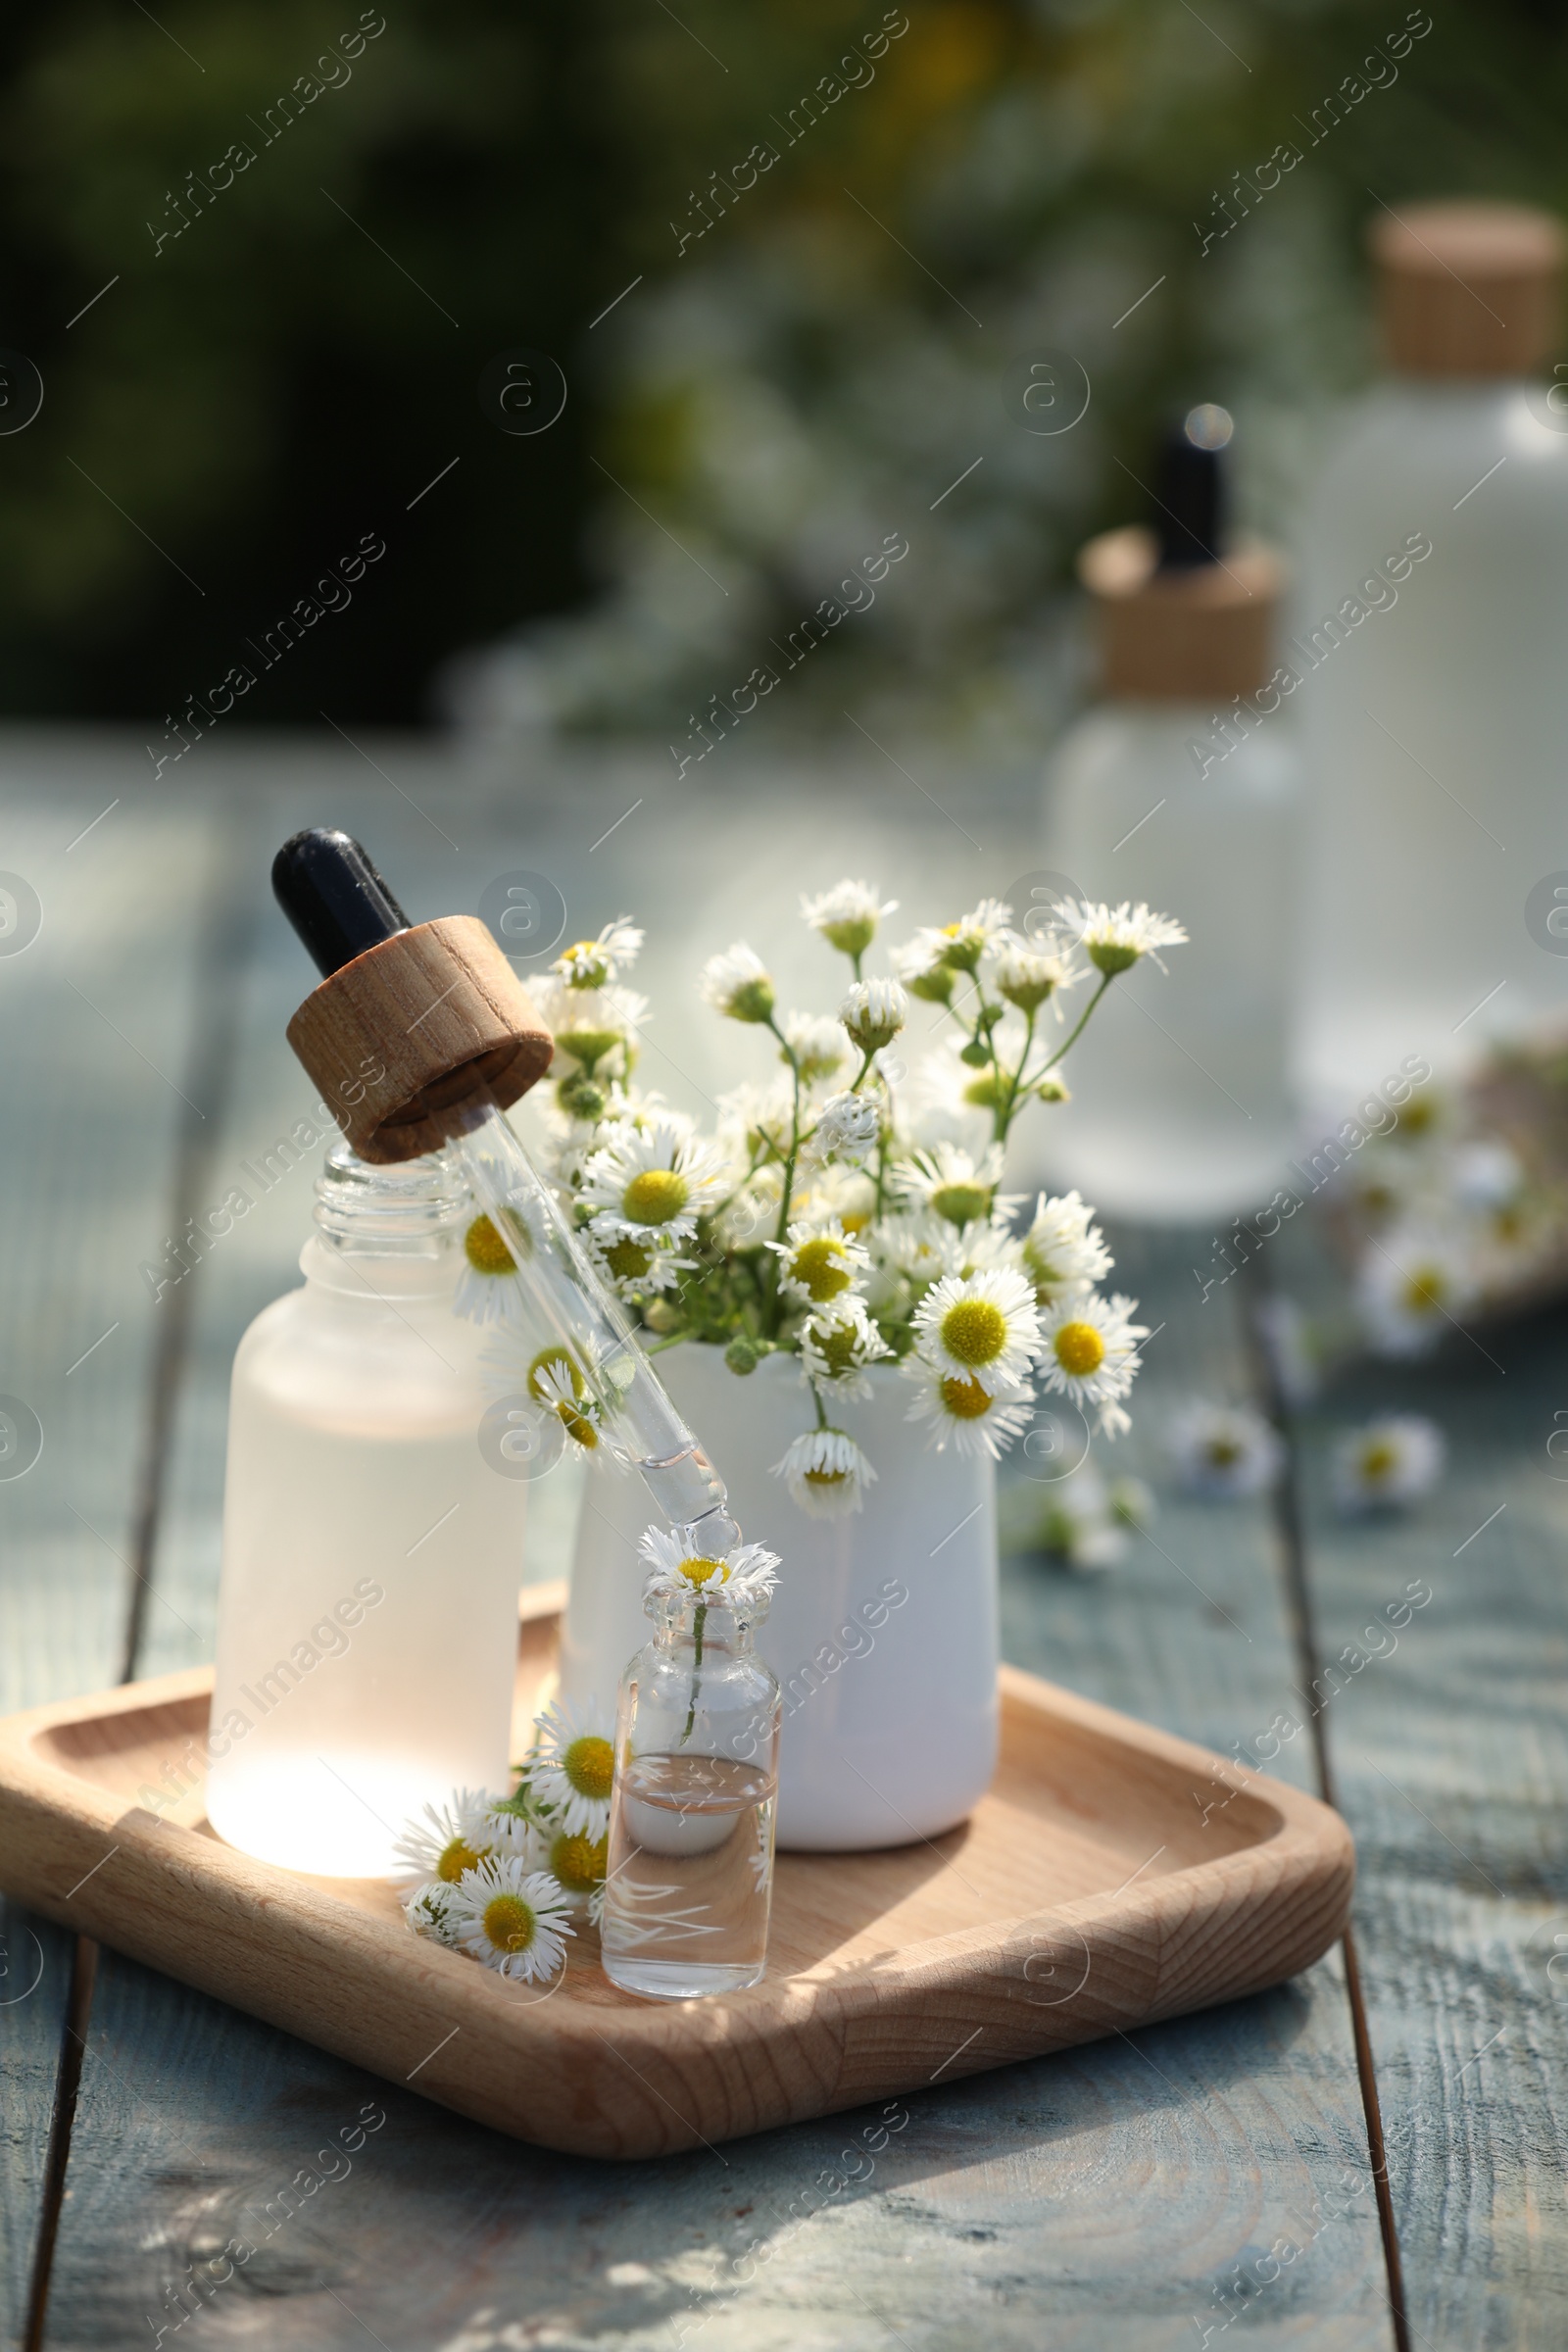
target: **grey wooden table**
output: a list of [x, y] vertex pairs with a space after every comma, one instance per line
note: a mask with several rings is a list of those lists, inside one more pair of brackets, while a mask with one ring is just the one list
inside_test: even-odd
[[[1546, 1449], [1568, 1374], [1550, 1319], [1400, 1373], [1357, 1373], [1289, 1429], [1291, 1475], [1275, 1501], [1204, 1506], [1170, 1494], [1158, 1438], [1179, 1397], [1258, 1396], [1241, 1283], [1200, 1298], [1211, 1236], [1118, 1233], [1119, 1276], [1164, 1328], [1149, 1351], [1127, 1461], [1160, 1486], [1160, 1517], [1118, 1571], [1085, 1579], [1021, 1556], [1004, 1568], [1004, 1646], [1013, 1661], [1227, 1751], [1298, 1719], [1272, 1769], [1334, 1794], [1361, 1856], [1354, 1940], [1277, 1992], [1042, 2062], [914, 2092], [907, 2126], [856, 2180], [840, 2155], [864, 2119], [846, 2116], [651, 2165], [595, 2166], [508, 2142], [10, 1906], [0, 1963], [0, 2320], [6, 2341], [72, 2349], [170, 2341], [484, 2352], [491, 2346], [792, 2348], [1200, 2347], [1231, 2335], [1323, 2348], [1560, 2346], [1568, 2337], [1562, 2033], [1568, 1932], [1562, 1845], [1568, 1489]], [[470, 909], [493, 875], [528, 867], [556, 882], [577, 936], [625, 909], [651, 921], [642, 979], [660, 1009], [646, 1078], [692, 1107], [745, 1072], [749, 1041], [692, 1005], [699, 958], [742, 933], [769, 952], [798, 1001], [822, 1003], [829, 983], [795, 914], [797, 891], [866, 871], [901, 898], [908, 921], [942, 919], [1035, 866], [1031, 780], [963, 774], [922, 755], [910, 774], [844, 758], [728, 772], [677, 790], [662, 748], [580, 763], [469, 764], [409, 741], [213, 743], [155, 784], [142, 745], [109, 733], [0, 738], [0, 861], [39, 893], [44, 927], [24, 955], [0, 958], [0, 1195], [5, 1206], [0, 1386], [38, 1413], [46, 1438], [36, 1468], [0, 1486], [0, 1708], [9, 1709], [202, 1660], [212, 1652], [226, 1367], [247, 1319], [289, 1283], [310, 1213], [310, 1173], [292, 1171], [189, 1280], [155, 1304], [141, 1269], [305, 1108], [309, 1091], [281, 1033], [310, 977], [266, 890], [271, 849], [301, 822], [339, 821], [364, 835], [416, 915]], [[1322, 1499], [1328, 1430], [1386, 1400], [1434, 1414], [1453, 1448], [1446, 1483], [1417, 1518], [1393, 1531], [1347, 1532]], [[348, 2172], [272, 2228], [220, 2292], [194, 2278], [369, 2100], [386, 2115]], [[1355, 1676], [1314, 1723], [1302, 1704], [1314, 1675], [1415, 1577], [1434, 1592], [1394, 1653]], [[531, 1540], [530, 1574], [561, 1574], [571, 1539], [566, 1491]], [[824, 2173], [846, 2180], [807, 2228], [786, 2226], [789, 2204]], [[1253, 1286], [1319, 1279], [1285, 1238]], [[775, 2249], [737, 2285], [728, 2256], [760, 2233]]]

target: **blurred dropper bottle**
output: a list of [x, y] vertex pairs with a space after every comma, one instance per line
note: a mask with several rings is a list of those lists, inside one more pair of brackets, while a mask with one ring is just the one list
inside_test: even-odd
[[1565, 235], [1551, 216], [1510, 205], [1458, 201], [1381, 210], [1369, 230], [1389, 373], [1346, 415], [1304, 512], [1295, 637], [1284, 653], [1298, 672], [1307, 789], [1303, 921], [1294, 1060], [1303, 1108], [1329, 1119], [1415, 1054], [1443, 1071], [1487, 1043], [1568, 1005], [1568, 965], [1526, 912], [1533, 886], [1568, 866], [1562, 789], [1568, 696], [1568, 369], [1546, 382], [1542, 371], [1556, 344]]
[[[698, 1551], [726, 1550], [739, 1537], [721, 1481], [678, 1413], [503, 1113], [549, 1066], [552, 1040], [484, 925], [468, 916], [413, 925], [358, 842], [318, 827], [291, 839], [273, 864], [275, 893], [324, 978], [289, 1022], [289, 1040], [344, 1126], [318, 1188], [317, 1230], [300, 1258], [307, 1284], [267, 1307], [241, 1340], [232, 1379], [216, 1685], [209, 1744], [208, 1810], [214, 1829], [244, 1850], [299, 1870], [346, 1878], [389, 1875], [394, 1839], [409, 1817], [459, 1788], [502, 1788], [508, 1765], [526, 1479], [570, 1446], [603, 1452], [641, 1476], [653, 1505]], [[490, 1400], [481, 1360], [489, 1333], [454, 1308], [481, 1209], [481, 1256], [512, 1258], [507, 1333], [518, 1365], [515, 1394]]]
[[1268, 690], [1281, 565], [1261, 543], [1230, 540], [1226, 526], [1229, 414], [1202, 403], [1167, 435], [1152, 501], [1152, 525], [1104, 533], [1083, 549], [1078, 570], [1095, 603], [1101, 698], [1067, 734], [1047, 782], [1043, 904], [1014, 913], [1029, 928], [1048, 924], [1054, 896], [1148, 905], [1182, 921], [1191, 943], [1166, 952], [1168, 975], [1145, 961], [1116, 983], [1065, 1073], [1073, 1098], [1048, 1124], [1048, 1174], [1111, 1212], [1169, 1223], [1232, 1213], [1268, 1199], [1292, 1148], [1285, 1069], [1290, 913], [1297, 803], [1297, 755], [1279, 694]]

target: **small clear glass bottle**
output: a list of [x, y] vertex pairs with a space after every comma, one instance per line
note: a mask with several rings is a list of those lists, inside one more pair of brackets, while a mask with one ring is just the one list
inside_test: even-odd
[[316, 1231], [300, 1256], [306, 1284], [269, 1305], [242, 1337], [232, 1373], [216, 1682], [209, 1745], [208, 1814], [215, 1831], [240, 1849], [293, 1869], [344, 1878], [390, 1875], [394, 1842], [409, 1817], [459, 1788], [507, 1786], [526, 1481], [497, 1473], [480, 1449], [483, 1328], [453, 1311], [473, 1198], [445, 1153], [373, 1167], [337, 1143], [317, 1185]]
[[766, 1614], [765, 1598], [730, 1602], [697, 1590], [673, 1594], [652, 1593], [644, 1603], [657, 1628], [653, 1638], [621, 1677], [601, 1946], [605, 1972], [622, 1990], [673, 1999], [743, 1989], [763, 1977], [773, 1876], [781, 1696], [777, 1680], [753, 1648], [754, 1628]]

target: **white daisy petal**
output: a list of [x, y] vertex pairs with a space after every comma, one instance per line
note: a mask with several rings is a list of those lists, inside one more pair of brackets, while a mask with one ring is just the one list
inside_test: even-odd
[[898, 909], [898, 901], [880, 902], [879, 886], [846, 879], [815, 897], [802, 896], [801, 906], [804, 919], [838, 951], [853, 957], [862, 955], [875, 938], [880, 920]]
[[649, 1572], [645, 1582], [645, 1596], [683, 1600], [696, 1593], [717, 1606], [763, 1613], [777, 1581], [778, 1556], [760, 1544], [742, 1544], [719, 1555], [700, 1554], [683, 1535], [650, 1526], [640, 1542], [639, 1554]]
[[642, 1127], [626, 1123], [605, 1131], [601, 1148], [586, 1161], [578, 1198], [593, 1212], [592, 1229], [603, 1246], [626, 1237], [655, 1247], [672, 1249], [695, 1235], [699, 1219], [721, 1200], [729, 1181], [728, 1163], [717, 1146], [696, 1136], [688, 1127], [662, 1116]]
[[1348, 1515], [1405, 1508], [1431, 1491], [1442, 1475], [1447, 1451], [1443, 1434], [1430, 1420], [1414, 1415], [1389, 1415], [1347, 1434], [1335, 1448], [1332, 1487], [1338, 1507]]
[[1071, 1397], [1078, 1405], [1097, 1405], [1102, 1434], [1112, 1438], [1131, 1426], [1120, 1401], [1130, 1390], [1138, 1368], [1138, 1343], [1149, 1336], [1148, 1328], [1131, 1322], [1137, 1302], [1118, 1294], [1108, 1299], [1093, 1292], [1058, 1300], [1046, 1308], [1041, 1323], [1041, 1347], [1036, 1371], [1049, 1389]]
[[1064, 928], [1081, 945], [1095, 968], [1106, 977], [1123, 972], [1148, 954], [1164, 968], [1156, 951], [1163, 946], [1186, 944], [1188, 936], [1179, 922], [1152, 911], [1147, 904], [1123, 902], [1113, 909], [1107, 904], [1087, 902], [1064, 904], [1061, 911]]
[[919, 1351], [938, 1372], [961, 1382], [976, 1382], [993, 1396], [1019, 1388], [1040, 1346], [1040, 1323], [1032, 1287], [1017, 1270], [998, 1266], [967, 1277], [946, 1276], [925, 1295], [913, 1317]]
[[699, 991], [707, 1002], [722, 1014], [745, 1023], [764, 1023], [770, 1018], [776, 1001], [773, 981], [756, 953], [743, 943], [736, 943], [727, 951], [710, 957], [699, 978]]
[[1095, 1287], [1114, 1263], [1099, 1227], [1092, 1222], [1094, 1213], [1075, 1191], [1056, 1199], [1039, 1195], [1035, 1217], [1022, 1241], [1022, 1261], [1025, 1272], [1034, 1283], [1036, 1298], [1042, 1305]]
[[918, 1392], [906, 1417], [910, 1422], [928, 1421], [932, 1442], [939, 1452], [951, 1443], [960, 1454], [998, 1456], [1029, 1423], [1034, 1409], [1033, 1392], [1027, 1385], [992, 1392], [976, 1380], [946, 1374], [919, 1356], [906, 1360], [905, 1375], [917, 1382]]
[[572, 989], [599, 988], [621, 977], [631, 966], [644, 945], [645, 933], [627, 917], [620, 916], [605, 926], [594, 941], [579, 941], [563, 953], [549, 968]]
[[486, 1812], [490, 1799], [483, 1789], [461, 1788], [455, 1791], [444, 1806], [426, 1804], [419, 1815], [406, 1824], [393, 1848], [399, 1866], [393, 1875], [396, 1883], [409, 1889], [432, 1881], [455, 1886], [464, 1869], [471, 1867], [490, 1850], [493, 1841], [486, 1825]]
[[579, 1703], [559, 1698], [538, 1720], [534, 1744], [520, 1771], [531, 1802], [548, 1816], [552, 1827], [568, 1834], [600, 1838], [608, 1827], [614, 1755], [612, 1716], [592, 1697]]

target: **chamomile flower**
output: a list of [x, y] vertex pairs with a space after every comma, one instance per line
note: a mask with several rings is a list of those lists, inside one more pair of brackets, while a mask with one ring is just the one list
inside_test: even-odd
[[1129, 1393], [1136, 1374], [1138, 1343], [1150, 1335], [1147, 1328], [1131, 1321], [1137, 1302], [1119, 1294], [1107, 1299], [1096, 1292], [1056, 1300], [1045, 1309], [1041, 1327], [1041, 1349], [1036, 1370], [1049, 1389], [1067, 1396], [1080, 1406], [1098, 1406], [1101, 1430], [1111, 1439], [1131, 1426], [1119, 1400]]
[[715, 1604], [735, 1608], [755, 1608], [765, 1604], [777, 1581], [778, 1556], [760, 1544], [743, 1544], [718, 1556], [696, 1553], [674, 1534], [650, 1526], [641, 1541], [638, 1553], [649, 1570], [644, 1594], [667, 1598], [687, 1598], [695, 1592]]
[[861, 1054], [873, 1054], [887, 1047], [905, 1026], [908, 1016], [908, 998], [898, 981], [876, 977], [857, 982], [846, 995], [839, 1008], [838, 1019]]
[[629, 1065], [633, 1041], [650, 1014], [647, 1000], [635, 992], [613, 985], [598, 989], [578, 987], [548, 979], [530, 984], [537, 1009], [551, 1031], [557, 1051], [590, 1070], [608, 1061], [622, 1075]]
[[610, 1286], [618, 1296], [629, 1298], [677, 1288], [682, 1273], [691, 1270], [691, 1261], [677, 1257], [652, 1241], [620, 1233], [606, 1241], [590, 1227], [582, 1235], [588, 1253]]
[[783, 1477], [793, 1500], [809, 1516], [826, 1519], [841, 1517], [862, 1510], [866, 1489], [878, 1475], [861, 1449], [844, 1431], [829, 1427], [807, 1432], [793, 1440], [771, 1474]]
[[455, 1942], [488, 1967], [504, 1975], [527, 1982], [553, 1978], [564, 1962], [564, 1940], [575, 1934], [567, 1918], [568, 1905], [559, 1883], [545, 1871], [531, 1871], [514, 1856], [494, 1857], [463, 1877], [447, 1914]]
[[802, 1224], [818, 1231], [836, 1222], [848, 1237], [855, 1238], [871, 1226], [876, 1206], [875, 1185], [871, 1177], [858, 1167], [831, 1164], [810, 1170], [806, 1192], [797, 1194]]
[[600, 1446], [601, 1406], [589, 1387], [581, 1366], [564, 1343], [554, 1342], [533, 1351], [531, 1338], [519, 1328], [503, 1325], [495, 1341], [481, 1353], [480, 1366], [487, 1394], [497, 1399], [514, 1397], [521, 1390], [547, 1414], [553, 1413], [574, 1442], [590, 1452]]
[[836, 1155], [852, 1162], [860, 1160], [876, 1142], [881, 1130], [881, 1113], [875, 1100], [863, 1093], [845, 1092], [831, 1097], [821, 1109], [809, 1141], [812, 1155], [824, 1159]]
[[531, 1260], [539, 1245], [542, 1216], [534, 1204], [511, 1204], [504, 1210], [501, 1229], [487, 1212], [471, 1218], [464, 1233], [464, 1263], [454, 1297], [454, 1312], [479, 1324], [502, 1320], [521, 1311], [521, 1292], [516, 1280], [516, 1259]]
[[482, 1819], [482, 1828], [490, 1853], [520, 1858], [531, 1867], [537, 1867], [542, 1857], [542, 1838], [524, 1788], [514, 1796], [487, 1800]]
[[1123, 902], [1113, 908], [1106, 904], [1087, 902], [1063, 905], [1063, 926], [1082, 948], [1097, 970], [1107, 977], [1126, 971], [1148, 954], [1165, 969], [1157, 951], [1162, 947], [1187, 943], [1187, 934], [1179, 922], [1152, 911], [1147, 904]]
[[553, 962], [550, 970], [573, 990], [595, 989], [621, 978], [633, 964], [644, 944], [645, 933], [627, 917], [621, 915], [606, 925], [595, 940], [577, 942]]
[[545, 1855], [545, 1866], [561, 1886], [564, 1893], [574, 1905], [586, 1903], [604, 1884], [608, 1857], [608, 1833], [596, 1838], [563, 1830], [549, 1838]]
[[905, 1364], [906, 1375], [918, 1383], [918, 1393], [906, 1418], [911, 1422], [926, 1421], [935, 1449], [943, 1451], [951, 1442], [962, 1455], [999, 1457], [1004, 1446], [1029, 1423], [1035, 1405], [1029, 1387], [991, 1392], [978, 1380], [945, 1373], [920, 1357], [910, 1357]]
[[681, 1125], [662, 1116], [642, 1129], [628, 1123], [610, 1130], [602, 1147], [586, 1163], [579, 1198], [592, 1211], [592, 1227], [602, 1246], [623, 1238], [671, 1249], [695, 1234], [698, 1220], [723, 1197], [728, 1173], [721, 1151]]
[[983, 899], [974, 910], [948, 926], [920, 929], [910, 947], [922, 956], [945, 963], [952, 971], [974, 974], [984, 956], [995, 950], [1008, 933], [1013, 909], [996, 899]]
[[1182, 1485], [1192, 1494], [1211, 1499], [1231, 1499], [1260, 1494], [1273, 1485], [1283, 1459], [1283, 1446], [1276, 1431], [1260, 1414], [1249, 1407], [1194, 1400], [1174, 1416], [1169, 1433], [1169, 1448]]
[[906, 1277], [911, 1289], [917, 1292], [949, 1275], [960, 1273], [963, 1237], [974, 1232], [973, 1226], [958, 1228], [929, 1210], [891, 1216], [879, 1221], [870, 1238], [875, 1264], [881, 1271]]
[[700, 992], [708, 1003], [725, 1016], [747, 1023], [765, 1023], [771, 1016], [776, 1000], [773, 981], [756, 953], [744, 943], [736, 943], [727, 951], [710, 956], [698, 979]]
[[1476, 1297], [1476, 1282], [1469, 1256], [1456, 1239], [1440, 1232], [1407, 1227], [1396, 1229], [1370, 1248], [1358, 1270], [1356, 1301], [1374, 1350], [1392, 1357], [1415, 1357], [1432, 1350], [1445, 1334], [1459, 1324]]
[[[817, 1084], [831, 1077], [841, 1069], [848, 1056], [843, 1026], [834, 1018], [791, 1011], [782, 1022], [783, 1034], [790, 1052], [794, 1054], [802, 1082], [808, 1085]], [[781, 1049], [780, 1059], [787, 1058]]]
[[1338, 1508], [1348, 1515], [1405, 1508], [1429, 1493], [1444, 1472], [1446, 1448], [1443, 1434], [1428, 1418], [1412, 1415], [1389, 1415], [1346, 1434], [1335, 1447], [1333, 1466], [1333, 1492]]
[[1000, 996], [1025, 1014], [1033, 1013], [1054, 996], [1079, 984], [1084, 974], [1068, 956], [1054, 949], [1040, 949], [1009, 934], [999, 946], [993, 980]]
[[597, 1838], [607, 1833], [614, 1761], [612, 1718], [591, 1698], [583, 1703], [559, 1699], [538, 1718], [534, 1744], [521, 1769], [531, 1802], [547, 1815], [553, 1832]]
[[838, 1301], [810, 1315], [800, 1330], [799, 1343], [803, 1375], [808, 1381], [830, 1383], [837, 1395], [859, 1398], [870, 1396], [870, 1385], [864, 1376], [866, 1365], [888, 1358], [893, 1352], [858, 1298]]
[[959, 1228], [988, 1217], [1011, 1202], [998, 1200], [996, 1188], [1003, 1171], [1003, 1152], [995, 1144], [976, 1155], [955, 1145], [942, 1141], [898, 1162], [891, 1172], [893, 1185], [909, 1206], [925, 1208]]
[[801, 896], [801, 910], [806, 922], [839, 952], [855, 958], [864, 954], [875, 938], [880, 920], [898, 909], [898, 901], [880, 902], [878, 885], [846, 879], [816, 897]]
[[451, 1920], [452, 1904], [458, 1888], [437, 1879], [417, 1884], [404, 1899], [405, 1920], [416, 1934], [450, 1946], [456, 1944], [457, 1938]]
[[400, 1886], [413, 1890], [432, 1881], [451, 1887], [491, 1851], [494, 1842], [484, 1820], [489, 1800], [483, 1789], [460, 1788], [440, 1807], [427, 1803], [420, 1814], [408, 1822], [393, 1847], [399, 1866], [393, 1875]]
[[919, 1352], [943, 1375], [977, 1383], [992, 1395], [1014, 1390], [1024, 1381], [1040, 1344], [1039, 1317], [1031, 1285], [1015, 1270], [997, 1267], [966, 1278], [947, 1276], [928, 1292], [914, 1314]]
[[956, 984], [956, 974], [946, 957], [947, 939], [941, 932], [922, 930], [914, 940], [893, 951], [893, 960], [898, 977], [909, 994], [926, 1002], [945, 1004], [950, 1003]]
[[779, 1284], [788, 1296], [811, 1307], [822, 1307], [849, 1295], [870, 1258], [865, 1248], [849, 1237], [835, 1220], [822, 1224], [800, 1222], [790, 1224], [785, 1243], [769, 1242], [766, 1248], [779, 1257]]
[[1094, 1212], [1075, 1191], [1060, 1197], [1038, 1196], [1035, 1216], [1021, 1244], [1023, 1268], [1034, 1284], [1037, 1301], [1043, 1305], [1093, 1288], [1114, 1264], [1100, 1228], [1092, 1222]]

